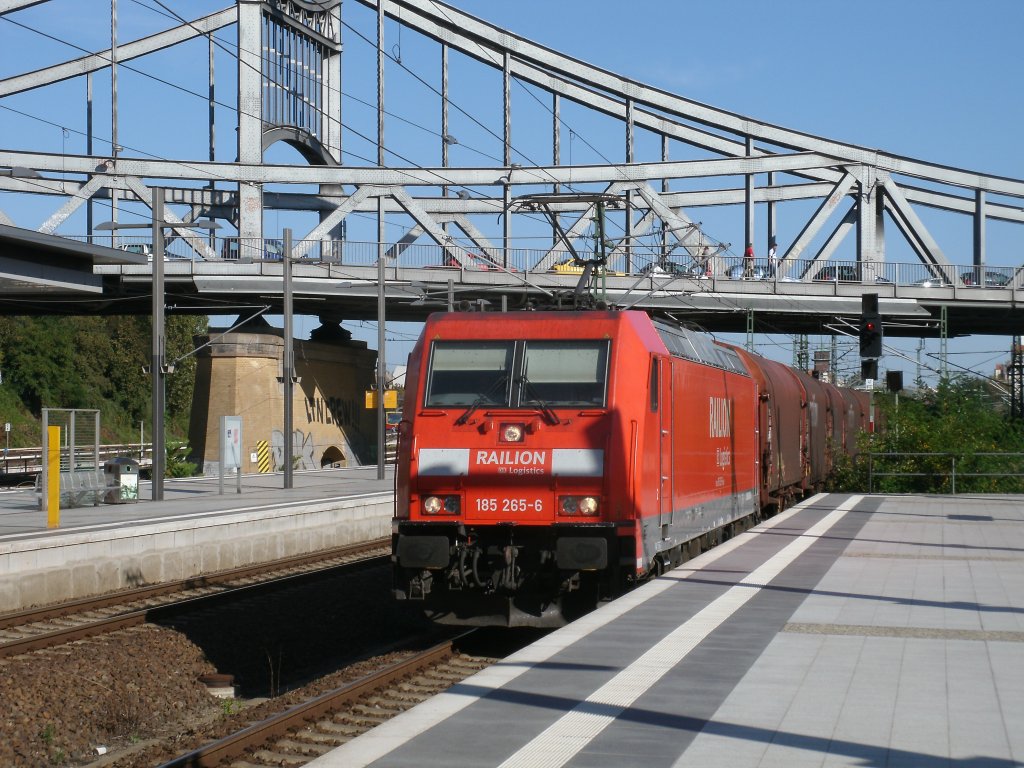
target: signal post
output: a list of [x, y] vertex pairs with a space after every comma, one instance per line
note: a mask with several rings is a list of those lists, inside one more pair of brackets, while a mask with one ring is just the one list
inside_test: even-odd
[[869, 416], [870, 432], [874, 431], [873, 383], [878, 377], [878, 358], [882, 355], [883, 343], [883, 330], [881, 316], [878, 309], [878, 294], [862, 294], [862, 308], [859, 326], [859, 342], [861, 361], [861, 374], [865, 382], [871, 381], [872, 397]]

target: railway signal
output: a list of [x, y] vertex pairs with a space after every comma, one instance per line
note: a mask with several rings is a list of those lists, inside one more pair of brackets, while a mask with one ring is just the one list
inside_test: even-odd
[[863, 294], [862, 299], [862, 309], [859, 328], [860, 354], [862, 359], [878, 359], [882, 354], [882, 348], [883, 334], [881, 318], [878, 308], [878, 294]]

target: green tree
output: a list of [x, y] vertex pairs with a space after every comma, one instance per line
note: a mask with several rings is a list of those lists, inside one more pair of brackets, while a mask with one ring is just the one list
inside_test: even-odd
[[844, 469], [844, 477], [837, 481], [849, 490], [868, 490], [868, 451], [872, 452], [873, 490], [883, 492], [949, 493], [953, 490], [951, 470], [955, 459], [957, 471], [956, 492], [1023, 492], [1024, 485], [1019, 478], [997, 477], [1001, 473], [1021, 471], [1020, 462], [1005, 456], [986, 456], [992, 453], [1024, 453], [1024, 429], [1019, 421], [1011, 420], [1001, 396], [982, 379], [958, 377], [943, 382], [934, 390], [925, 390], [914, 396], [875, 395], [875, 404], [883, 416], [885, 427], [880, 433], [861, 441], [862, 455], [856, 464]]
[[[142, 369], [149, 364], [151, 345], [151, 323], [148, 317], [0, 317], [0, 369], [3, 373], [0, 401], [14, 418], [3, 417], [8, 421], [36, 420], [29, 443], [38, 442], [38, 421], [42, 408], [92, 408], [101, 410], [105, 442], [133, 441], [139, 421], [150, 421], [151, 379]], [[169, 316], [166, 323], [167, 361], [181, 359], [176, 365], [174, 374], [167, 377], [168, 437], [184, 437], [187, 432], [196, 368], [193, 352], [193, 336], [206, 330], [205, 316]]]

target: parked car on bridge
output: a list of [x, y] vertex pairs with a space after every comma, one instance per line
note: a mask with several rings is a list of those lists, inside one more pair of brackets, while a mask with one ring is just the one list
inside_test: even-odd
[[[557, 263], [550, 268], [548, 271], [560, 274], [571, 274], [578, 275], [582, 274], [584, 268], [583, 265], [570, 258]], [[605, 275], [614, 276], [623, 276], [624, 273], [597, 266], [594, 273], [597, 273], [600, 269]]]
[[464, 261], [460, 264], [456, 258], [446, 253], [440, 266], [447, 267], [461, 268], [475, 270], [514, 272], [518, 270], [511, 267], [507, 268], [503, 267], [489, 255], [483, 253], [467, 252], [464, 256]]
[[663, 261], [650, 263], [641, 268], [640, 273], [648, 275], [669, 275], [705, 280], [711, 277], [711, 266], [694, 263], [686, 266], [670, 261]]
[[952, 287], [952, 284], [949, 279], [942, 275], [937, 276], [933, 275], [916, 281], [913, 286], [929, 288], [935, 287]]
[[1012, 280], [1012, 274], [1010, 269], [990, 268], [983, 269], [979, 267], [975, 267], [970, 271], [965, 272], [961, 274], [961, 279], [965, 286], [974, 287], [1004, 288], [1010, 285]]
[[749, 279], [754, 280], [764, 280], [769, 277], [768, 270], [763, 266], [755, 263], [750, 269], [750, 275], [746, 274], [747, 267], [743, 264], [736, 264], [727, 268], [725, 273], [727, 278], [735, 280]]
[[[284, 251], [283, 240], [268, 238], [263, 240], [262, 255], [258, 247], [259, 240], [254, 240], [252, 244], [246, 242], [243, 249], [246, 258], [255, 259], [262, 258], [263, 260], [280, 261], [283, 257]], [[221, 257], [226, 260], [238, 260], [240, 256], [239, 238], [224, 239], [221, 252]]]
[[[859, 265], [830, 265], [822, 268], [815, 274], [812, 280], [818, 282], [862, 282], [861, 271]], [[876, 283], [891, 283], [891, 281], [883, 276], [877, 275], [874, 281]]]
[[153, 256], [151, 245], [147, 243], [131, 243], [127, 244], [122, 244], [119, 249], [129, 253], [148, 256], [148, 260], [152, 261], [152, 254]]

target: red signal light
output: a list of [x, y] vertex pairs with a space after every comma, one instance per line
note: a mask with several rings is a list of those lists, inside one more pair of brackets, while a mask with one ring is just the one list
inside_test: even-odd
[[882, 354], [882, 326], [881, 319], [875, 312], [861, 315], [860, 322], [860, 353], [862, 358], [879, 358]]

